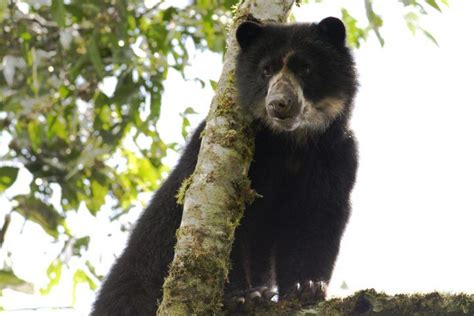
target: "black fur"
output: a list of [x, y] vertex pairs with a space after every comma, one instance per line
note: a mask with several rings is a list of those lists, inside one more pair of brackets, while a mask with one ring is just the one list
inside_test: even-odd
[[[245, 110], [253, 113], [263, 106], [269, 79], [261, 73], [266, 65], [270, 65], [275, 73], [282, 67], [282, 58], [292, 51], [295, 56], [288, 59], [288, 68], [296, 74], [304, 92], [304, 97], [315, 104], [327, 97], [344, 99], [344, 110], [324, 128], [300, 128], [290, 132], [270, 129], [260, 116], [255, 118], [255, 126], [257, 130], [255, 154], [249, 173], [253, 188], [263, 196], [248, 207], [238, 228], [231, 256], [232, 268], [226, 288], [226, 294], [238, 293], [254, 287], [278, 285], [280, 298], [290, 294], [297, 283], [329, 281], [338, 252], [340, 240], [349, 216], [350, 205], [349, 196], [354, 183], [357, 166], [356, 142], [348, 126], [351, 105], [356, 89], [356, 79], [352, 56], [341, 39], [341, 31], [339, 23], [331, 20], [321, 28], [316, 24], [271, 25], [246, 24], [237, 32], [242, 48], [238, 58], [236, 76], [240, 102]], [[192, 173], [195, 166], [200, 144], [199, 136], [204, 126], [203, 122], [194, 133], [177, 166], [155, 196], [133, 230], [127, 247], [110, 272], [95, 303], [93, 315], [154, 315], [157, 307], [157, 299], [161, 298], [163, 281], [172, 258], [176, 240], [175, 233], [181, 219], [182, 207], [176, 204], [175, 195], [182, 181]], [[310, 67], [310, 71], [298, 72], [300, 68]]]

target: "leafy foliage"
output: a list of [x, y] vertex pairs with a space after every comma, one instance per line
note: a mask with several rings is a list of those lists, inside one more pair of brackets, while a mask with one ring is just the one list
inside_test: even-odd
[[12, 288], [17, 289], [21, 287], [25, 287], [32, 288], [32, 285], [18, 277], [10, 270], [0, 270], [0, 294], [2, 289], [7, 288]]
[[[348, 35], [348, 43], [352, 46], [357, 48], [361, 46], [362, 41], [366, 40], [369, 34], [373, 32], [377, 38], [381, 46], [385, 45], [385, 41], [382, 32], [383, 23], [384, 23], [382, 16], [374, 9], [374, 3], [379, 4], [380, 2], [373, 0], [364, 0], [365, 10], [367, 21], [367, 26], [360, 26], [358, 20], [352, 16], [348, 10], [344, 8], [341, 8], [341, 16], [346, 26]], [[406, 10], [404, 18], [408, 28], [414, 35], [418, 30], [437, 46], [439, 46], [434, 36], [420, 24], [420, 17], [429, 13], [428, 6], [438, 11], [438, 12], [442, 12], [442, 6], [448, 6], [448, 0], [426, 0], [422, 1], [416, 0], [399, 0]]]
[[[78, 284], [84, 283], [94, 290], [101, 277], [84, 254], [88, 251], [91, 236], [74, 233], [67, 226], [68, 219], [84, 205], [92, 216], [98, 216], [105, 205], [112, 209], [111, 222], [116, 221], [136, 205], [140, 193], [155, 190], [168, 170], [163, 161], [168, 149], [173, 149], [175, 144], [165, 144], [158, 132], [164, 83], [171, 68], [184, 75], [190, 58], [189, 53], [194, 48], [222, 53], [225, 49], [226, 22], [229, 21], [234, 0], [190, 0], [187, 4], [176, 6], [174, 1], [76, 0], [13, 0], [0, 3], [0, 139], [9, 139], [8, 147], [0, 158], [0, 194], [6, 193], [18, 177], [20, 170], [27, 170], [32, 177], [27, 193], [11, 193], [12, 210], [0, 208], [0, 215], [5, 217], [0, 233], [0, 245], [7, 239], [16, 237], [7, 233], [12, 214], [20, 215], [26, 222], [38, 224], [60, 250], [45, 272], [50, 282], [39, 292], [46, 294], [65, 276], [64, 268], [73, 269], [74, 294]], [[349, 44], [359, 47], [372, 31], [383, 45], [383, 19], [374, 9], [373, 0], [364, 0], [368, 22], [365, 27], [345, 9], [340, 10], [347, 27]], [[412, 33], [419, 30], [434, 41], [434, 37], [419, 25], [419, 16], [427, 13], [429, 8], [440, 11], [447, 0], [399, 0], [408, 10], [404, 18]], [[0, 288], [15, 288], [27, 284], [12, 271], [11, 253], [0, 260]], [[182, 114], [182, 135], [186, 138], [190, 125], [188, 117], [196, 112], [189, 106]], [[215, 90], [218, 83], [211, 81], [209, 85]], [[70, 265], [74, 258], [79, 264]], [[140, 139], [147, 139], [148, 147]], [[54, 202], [54, 196], [59, 196], [58, 202]], [[198, 78], [203, 85], [208, 84]]]
[[439, 46], [438, 42], [432, 34], [425, 28], [420, 24], [420, 15], [427, 15], [428, 13], [427, 6], [438, 11], [438, 12], [442, 12], [442, 5], [448, 6], [448, 0], [427, 0], [423, 1], [409, 0], [400, 0], [408, 11], [404, 16], [407, 26], [414, 35], [417, 31], [421, 31], [423, 35], [424, 35], [436, 45]]
[[0, 167], [0, 192], [5, 190], [6, 189], [14, 183], [17, 177], [18, 173], [18, 168], [12, 167]]
[[[73, 255], [80, 259], [80, 249], [87, 249], [89, 240], [72, 234], [66, 224], [66, 218], [84, 203], [91, 214], [97, 214], [108, 200], [115, 213], [115, 220], [135, 205], [139, 192], [155, 190], [167, 169], [162, 162], [168, 148], [157, 131], [164, 82], [171, 67], [183, 73], [188, 61], [190, 47], [220, 52], [224, 50], [225, 21], [229, 18], [232, 1], [221, 0], [211, 1], [197, 0], [179, 8], [160, 0], [147, 6], [141, 1], [108, 0], [104, 1], [53, 0], [49, 1], [18, 1], [2, 2], [0, 17], [0, 57], [2, 61], [0, 80], [0, 132], [2, 136], [8, 135], [12, 140], [3, 161], [8, 161], [9, 165], [0, 167], [0, 193], [15, 183], [20, 166], [31, 174], [30, 193], [14, 196], [14, 212], [37, 224], [59, 244], [74, 244]], [[60, 253], [46, 271], [50, 281], [41, 293], [47, 293], [61, 278], [64, 256]], [[94, 271], [84, 262], [74, 274], [74, 283], [85, 282], [95, 289]], [[138, 140], [145, 136], [152, 145], [146, 148]], [[60, 205], [52, 203], [55, 192], [60, 193]], [[190, 109], [183, 113], [183, 123], [189, 125], [186, 115], [194, 112]], [[135, 148], [128, 148], [124, 141], [128, 136]]]

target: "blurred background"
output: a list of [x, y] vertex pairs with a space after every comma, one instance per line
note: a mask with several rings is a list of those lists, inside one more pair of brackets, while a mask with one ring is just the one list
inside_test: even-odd
[[[154, 0], [136, 1], [114, 0], [0, 0], [0, 315], [87, 315], [101, 281], [127, 240], [128, 233], [155, 190], [166, 177], [178, 158], [188, 135], [206, 115], [220, 74], [226, 27], [231, 20], [233, 0]], [[361, 84], [351, 122], [360, 144], [360, 166], [357, 183], [352, 196], [353, 211], [330, 287], [330, 296], [346, 296], [360, 289], [371, 288], [392, 294], [436, 291], [474, 293], [474, 228], [474, 103], [472, 99], [474, 64], [474, 47], [472, 42], [474, 2], [466, 0], [363, 0], [302, 1], [293, 11], [292, 21], [318, 21], [327, 16], [335, 16], [344, 20], [348, 31], [348, 42], [354, 49]]]

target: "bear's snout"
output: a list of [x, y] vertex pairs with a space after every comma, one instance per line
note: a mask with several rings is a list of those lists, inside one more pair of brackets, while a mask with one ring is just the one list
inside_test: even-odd
[[299, 87], [290, 76], [284, 76], [281, 74], [273, 78], [270, 82], [266, 100], [266, 108], [268, 116], [280, 127], [285, 130], [292, 130], [297, 127], [302, 108], [299, 96]]
[[297, 101], [293, 98], [284, 96], [279, 96], [281, 97], [277, 97], [270, 100], [269, 101], [267, 106], [269, 115], [275, 118], [282, 119], [287, 119], [293, 117], [292, 108], [294, 108], [294, 103]]

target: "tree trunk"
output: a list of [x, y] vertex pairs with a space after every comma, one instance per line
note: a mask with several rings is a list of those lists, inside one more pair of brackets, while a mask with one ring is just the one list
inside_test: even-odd
[[243, 0], [238, 6], [235, 12], [234, 22], [229, 31], [223, 69], [202, 137], [202, 142], [196, 168], [192, 176], [184, 182], [179, 193], [179, 199], [184, 198], [184, 207], [181, 225], [177, 233], [177, 240], [174, 259], [171, 265], [169, 275], [164, 282], [163, 299], [157, 313], [159, 315], [209, 315], [218, 314], [221, 310], [224, 284], [229, 270], [229, 257], [233, 242], [235, 229], [241, 219], [246, 201], [253, 197], [247, 174], [253, 154], [254, 136], [250, 124], [250, 119], [236, 104], [236, 92], [234, 84], [235, 63], [238, 47], [235, 38], [235, 29], [240, 22], [250, 17], [263, 21], [286, 22], [289, 13], [294, 0]]

